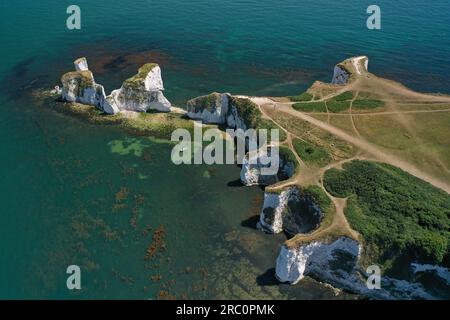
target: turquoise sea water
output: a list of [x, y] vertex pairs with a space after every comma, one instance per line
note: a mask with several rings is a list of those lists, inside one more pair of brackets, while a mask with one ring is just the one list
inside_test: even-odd
[[[55, 86], [61, 74], [73, 68], [72, 61], [79, 56], [86, 56], [98, 82], [104, 84], [108, 92], [116, 88], [142, 64], [150, 60], [161, 64], [168, 99], [181, 107], [188, 98], [215, 91], [257, 95], [283, 95], [299, 93], [316, 80], [330, 81], [334, 64], [350, 56], [364, 54], [369, 56], [371, 71], [421, 91], [450, 93], [450, 18], [447, 1], [377, 1], [382, 11], [382, 31], [370, 31], [365, 28], [366, 9], [370, 1], [256, 0], [75, 1], [82, 9], [82, 31], [66, 30], [66, 9], [73, 1], [0, 1], [0, 109], [1, 169], [0, 198], [0, 298], [133, 298], [142, 299], [162, 297], [195, 298], [334, 298], [334, 292], [312, 279], [307, 279], [295, 287], [277, 284], [273, 279], [273, 267], [283, 236], [267, 236], [254, 229], [263, 194], [262, 189], [238, 187], [232, 182], [240, 177], [237, 166], [173, 166], [170, 161], [170, 146], [154, 140], [129, 136], [115, 128], [90, 125], [35, 104], [27, 94], [31, 89]], [[74, 292], [67, 291], [65, 268], [72, 263], [82, 267], [82, 291]], [[156, 230], [163, 230], [162, 246], [154, 258], [145, 259], [147, 248], [154, 242], [152, 238]], [[350, 298], [348, 294], [340, 294], [336, 298]]]

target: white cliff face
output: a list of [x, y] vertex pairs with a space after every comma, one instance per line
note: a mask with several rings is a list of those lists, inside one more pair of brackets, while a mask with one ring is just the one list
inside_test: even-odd
[[170, 112], [171, 108], [171, 104], [162, 93], [164, 89], [161, 74], [161, 70], [158, 65], [148, 64], [140, 68], [139, 73], [133, 77], [125, 81], [120, 89], [112, 91], [111, 95], [107, 97], [108, 104], [112, 109], [144, 112], [154, 110], [164, 112]]
[[198, 97], [187, 102], [187, 116], [192, 119], [200, 120], [204, 123], [213, 124], [225, 124], [227, 120], [228, 109], [229, 103], [229, 94], [225, 93], [212, 93], [212, 94], [205, 96]]
[[76, 71], [85, 71], [89, 70], [87, 60], [85, 57], [81, 57], [83, 58], [78, 58], [78, 59], [74, 61], [74, 66]]
[[[240, 174], [240, 178], [242, 183], [247, 186], [258, 185], [270, 185], [278, 182], [279, 181], [277, 173], [278, 173], [278, 170], [273, 174], [266, 175], [262, 173], [263, 168], [270, 168], [270, 155], [264, 154], [262, 156], [257, 153], [253, 152], [251, 153], [247, 153], [243, 161], [241, 170]], [[281, 161], [277, 160], [280, 162], [280, 169], [281, 167]]]
[[246, 130], [248, 129], [246, 124], [244, 120], [239, 113], [236, 107], [232, 104], [230, 104], [229, 109], [229, 113], [227, 119], [227, 123], [228, 127], [235, 129], [239, 129]]
[[335, 66], [332, 80], [332, 84], [344, 85], [348, 83], [352, 74], [353, 73], [357, 75], [361, 75], [368, 72], [368, 63], [369, 61], [367, 56], [360, 56], [356, 57], [353, 57], [344, 61], [350, 63], [355, 71], [350, 71], [345, 68], [341, 63]]
[[213, 93], [208, 95], [199, 97], [188, 101], [186, 108], [187, 110], [187, 116], [192, 119], [200, 120], [204, 123], [215, 124], [226, 124], [228, 128], [247, 130], [248, 127], [243, 118], [239, 113], [237, 106], [235, 105], [237, 99], [246, 100], [250, 101], [245, 98], [236, 98], [227, 93]]
[[265, 192], [264, 197], [264, 202], [262, 210], [260, 214], [260, 220], [258, 226], [258, 228], [264, 231], [275, 234], [283, 232], [283, 213], [286, 209], [288, 204], [289, 197], [295, 197], [296, 195], [291, 193], [291, 188], [287, 190], [280, 193], [275, 193]]
[[438, 265], [424, 264], [412, 263], [411, 266], [413, 270], [414, 274], [421, 273], [433, 273], [439, 277], [443, 280], [450, 286], [450, 270], [444, 267]]
[[281, 282], [288, 282], [292, 284], [296, 284], [307, 275], [311, 275], [334, 286], [348, 290], [352, 292], [376, 299], [437, 299], [425, 289], [420, 283], [410, 282], [404, 280], [400, 280], [381, 275], [381, 289], [369, 289], [366, 283], [368, 275], [358, 267], [358, 261], [361, 251], [361, 245], [356, 241], [345, 237], [341, 237], [330, 243], [315, 241], [292, 248], [288, 248], [286, 245], [282, 246], [276, 265], [276, 277]]
[[[240, 177], [242, 183], [247, 186], [260, 185], [265, 186], [270, 185], [289, 178], [295, 174], [295, 163], [286, 160], [279, 156], [277, 159], [271, 159], [270, 147], [268, 149], [268, 153], [262, 155], [255, 152], [248, 152], [243, 160]], [[273, 170], [268, 170], [272, 164], [277, 164], [278, 169], [272, 174], [267, 174], [267, 172]]]
[[164, 88], [161, 74], [161, 70], [159, 66], [154, 66], [148, 73], [145, 78], [144, 82], [146, 91], [157, 92], [164, 91]]
[[[358, 242], [354, 240], [344, 237], [342, 237], [331, 243], [325, 243], [316, 241], [294, 248], [289, 248], [284, 245], [277, 259], [276, 268], [276, 276], [279, 281], [284, 282], [288, 282], [292, 284], [296, 284], [307, 275], [315, 273], [319, 273], [323, 275], [323, 271], [327, 269], [330, 274], [332, 268], [329, 264], [336, 259], [336, 253], [345, 253], [350, 266], [350, 271], [341, 271], [348, 273], [353, 272], [360, 254], [360, 247]], [[334, 270], [339, 272], [339, 269]]]
[[260, 220], [257, 228], [269, 233], [277, 233], [284, 232], [293, 235], [300, 233], [307, 233], [312, 231], [318, 227], [323, 217], [323, 213], [321, 209], [310, 196], [294, 185], [280, 192], [265, 192], [263, 208], [260, 214]]
[[345, 69], [338, 65], [334, 67], [334, 71], [333, 76], [331, 83], [340, 85], [347, 84], [351, 74], [345, 70]]

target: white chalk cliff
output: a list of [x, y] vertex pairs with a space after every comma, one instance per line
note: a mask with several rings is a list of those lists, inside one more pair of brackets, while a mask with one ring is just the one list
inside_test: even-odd
[[[265, 186], [277, 183], [281, 180], [285, 180], [293, 176], [295, 172], [295, 163], [284, 158], [280, 153], [276, 159], [271, 153], [272, 149], [269, 147], [266, 153], [259, 154], [255, 152], [248, 152], [243, 160], [240, 175], [241, 182], [245, 185], [248, 186], [258, 185]], [[272, 174], [267, 174], [263, 169], [268, 169], [272, 164], [279, 169]]]
[[92, 72], [89, 70], [87, 60], [83, 57], [74, 61], [75, 71], [66, 73], [61, 79], [62, 85], [62, 100], [69, 102], [76, 102], [95, 106], [107, 114], [114, 114], [124, 110], [144, 112], [151, 110], [166, 112], [171, 111], [171, 104], [165, 97], [162, 91], [164, 90], [160, 67], [156, 64], [149, 63], [141, 67], [136, 75], [124, 81], [121, 88], [112, 92], [109, 96], [105, 96], [105, 91], [103, 86], [95, 82]]
[[290, 186], [284, 190], [276, 192], [265, 190], [263, 207], [260, 214], [260, 220], [258, 224], [258, 228], [269, 233], [278, 233], [285, 232], [291, 235], [295, 235], [299, 233], [309, 233], [318, 227], [323, 217], [323, 213], [321, 209], [309, 195], [301, 190], [296, 186]]
[[333, 77], [331, 82], [332, 84], [343, 85], [347, 84], [353, 75], [361, 75], [368, 72], [368, 56], [359, 56], [357, 57], [350, 58], [336, 65], [334, 69]]
[[170, 112], [171, 108], [171, 104], [165, 97], [162, 91], [164, 90], [160, 67], [156, 64], [149, 63], [141, 67], [136, 75], [124, 81], [120, 89], [112, 91], [111, 95], [107, 97], [108, 103], [114, 108], [120, 110], [125, 110], [143, 112], [154, 110], [164, 112]]
[[242, 110], [252, 108], [259, 111], [258, 106], [253, 103], [250, 99], [237, 97], [233, 96], [228, 93], [217, 93], [215, 92], [208, 95], [202, 96], [189, 100], [186, 105], [187, 115], [190, 119], [200, 120], [204, 123], [215, 124], [226, 124], [229, 128], [246, 130], [252, 127], [248, 120], [243, 117]]
[[115, 110], [112, 111], [106, 100], [105, 90], [103, 86], [95, 82], [92, 72], [88, 68], [86, 58], [79, 58], [74, 63], [76, 71], [69, 72], [63, 75], [61, 79], [62, 85], [61, 95], [63, 100], [69, 102], [76, 102], [84, 104], [93, 105], [106, 112], [107, 113], [115, 113]]
[[361, 248], [360, 244], [356, 241], [346, 237], [340, 237], [334, 240], [326, 242], [322, 241], [315, 241], [295, 246], [291, 246], [283, 245], [276, 263], [276, 277], [281, 282], [297, 283], [306, 276], [312, 276], [335, 286], [341, 288], [376, 299], [437, 299], [431, 294], [419, 283], [395, 279], [385, 276], [381, 276], [381, 285], [380, 289], [369, 289], [366, 283], [368, 275], [358, 267], [358, 259], [360, 258]]

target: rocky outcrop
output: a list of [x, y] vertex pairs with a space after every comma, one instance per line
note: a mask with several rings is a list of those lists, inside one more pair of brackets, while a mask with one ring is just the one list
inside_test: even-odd
[[308, 233], [316, 229], [320, 224], [323, 217], [323, 213], [321, 209], [315, 202], [312, 197], [294, 185], [280, 192], [271, 191], [266, 191], [264, 195], [264, 202], [260, 217], [258, 227], [264, 231], [270, 233], [278, 233], [285, 232], [291, 235], [302, 234]]
[[353, 75], [361, 75], [368, 72], [368, 57], [364, 56], [359, 56], [357, 57], [353, 57], [343, 61], [335, 66], [334, 69], [333, 77], [331, 82], [332, 84], [343, 85], [347, 84], [349, 82]]
[[344, 66], [340, 65], [336, 65], [334, 68], [333, 78], [332, 79], [331, 83], [334, 84], [338, 84], [340, 85], [347, 84], [351, 76], [351, 74]]
[[103, 85], [95, 83], [95, 81], [92, 72], [88, 70], [82, 70], [80, 71], [69, 72], [63, 75], [61, 79], [62, 85], [61, 95], [63, 100], [69, 102], [76, 102], [84, 104], [93, 105], [97, 107], [101, 110], [112, 115], [118, 111], [111, 108], [107, 102]]
[[421, 283], [395, 279], [381, 275], [381, 284], [379, 289], [370, 289], [365, 282], [369, 275], [359, 268], [358, 263], [361, 252], [361, 247], [358, 241], [342, 236], [334, 240], [328, 241], [312, 241], [308, 243], [296, 245], [283, 245], [277, 259], [276, 268], [276, 277], [281, 282], [297, 283], [306, 276], [313, 276], [313, 277], [329, 283], [334, 286], [375, 299], [436, 299], [436, 297], [427, 291]]
[[75, 70], [78, 71], [85, 71], [89, 70], [87, 60], [85, 57], [81, 57], [74, 61]]
[[229, 106], [229, 99], [230, 95], [227, 93], [218, 93], [214, 92], [214, 93], [189, 100], [186, 105], [187, 115], [190, 119], [200, 120], [204, 123], [213, 124], [225, 124], [227, 121]]
[[258, 106], [249, 99], [233, 96], [227, 93], [218, 93], [214, 92], [214, 93], [189, 100], [186, 105], [187, 115], [190, 119], [200, 120], [205, 123], [226, 125], [227, 127], [235, 129], [242, 129], [244, 130], [255, 127], [260, 117], [260, 112]]
[[[314, 273], [323, 275], [324, 270], [331, 275], [333, 271], [337, 273], [331, 277], [333, 278], [340, 275], [346, 278], [348, 274], [353, 272], [360, 254], [361, 247], [357, 241], [344, 237], [342, 237], [331, 243], [326, 243], [318, 241], [314, 241], [297, 247], [290, 248], [285, 245], [282, 247], [276, 263], [276, 276], [279, 281], [294, 284], [298, 283], [306, 275]], [[338, 259], [340, 263], [331, 264]]]
[[161, 68], [156, 64], [150, 63], [141, 67], [136, 75], [124, 81], [121, 88], [112, 92], [110, 96], [107, 97], [107, 101], [113, 109], [133, 111], [144, 112], [151, 110], [166, 112], [170, 112], [171, 104], [165, 97], [162, 92], [164, 89], [161, 74]]
[[83, 57], [74, 61], [75, 71], [67, 73], [61, 79], [63, 86], [61, 94], [64, 101], [71, 102], [76, 102], [95, 106], [107, 114], [114, 114], [124, 110], [144, 112], [151, 110], [166, 112], [171, 111], [171, 104], [165, 97], [162, 92], [164, 90], [160, 67], [156, 64], [149, 63], [141, 67], [136, 75], [124, 81], [121, 88], [112, 92], [109, 96], [105, 96], [105, 91], [103, 86], [95, 82], [92, 72], [88, 68], [87, 60]]
[[105, 91], [103, 86], [95, 82], [93, 74], [88, 68], [87, 60], [84, 58], [79, 58], [74, 63], [75, 71], [64, 74], [61, 79], [62, 84], [61, 97], [64, 101], [71, 102], [77, 102], [83, 104], [93, 105], [107, 114], [114, 114], [120, 111], [109, 104], [106, 98]]
[[[272, 150], [269, 146], [267, 149], [267, 153], [248, 152], [243, 160], [240, 176], [241, 181], [245, 186], [259, 185], [266, 186], [277, 183], [277, 182], [288, 179], [295, 174], [296, 164], [291, 160], [279, 152], [278, 158], [274, 159], [274, 155], [271, 154]], [[274, 172], [269, 174], [263, 170], [271, 171], [273, 170], [266, 170], [273, 165], [274, 165], [279, 169]]]

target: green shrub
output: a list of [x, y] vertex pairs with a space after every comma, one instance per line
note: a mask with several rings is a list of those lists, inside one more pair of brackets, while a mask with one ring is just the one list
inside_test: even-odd
[[305, 103], [296, 103], [292, 106], [295, 110], [305, 112], [326, 112], [327, 110], [324, 102], [309, 102]]
[[448, 266], [448, 261], [443, 258], [449, 255], [450, 223], [450, 195], [415, 177], [393, 166], [365, 161], [353, 161], [343, 165], [343, 170], [332, 169], [327, 171], [324, 176], [324, 185], [331, 194], [338, 197], [349, 197], [345, 214], [351, 226], [361, 234], [365, 239], [367, 251], [364, 255], [371, 256], [371, 263], [378, 263], [388, 269], [393, 266], [406, 265], [414, 261], [422, 263], [443, 264]]
[[350, 102], [348, 101], [341, 101], [329, 100], [331, 101], [327, 101], [327, 106], [329, 111], [335, 113], [341, 112], [347, 110], [350, 106]]
[[306, 92], [303, 93], [299, 95], [294, 96], [290, 96], [289, 99], [294, 102], [300, 102], [307, 101], [311, 101], [313, 97], [312, 95]]
[[352, 100], [354, 96], [352, 92], [351, 91], [347, 91], [343, 93], [342, 93], [334, 98], [334, 100], [339, 101], [343, 101]]
[[352, 107], [358, 109], [371, 109], [375, 108], [382, 107], [384, 106], [384, 102], [380, 100], [370, 99], [358, 99], [354, 101]]
[[308, 186], [304, 191], [305, 193], [313, 199], [315, 203], [317, 203], [322, 210], [324, 212], [330, 209], [332, 203], [330, 198], [327, 195], [320, 187], [316, 185], [311, 185], [313, 186]]
[[249, 99], [236, 97], [230, 97], [230, 104], [236, 107], [237, 111], [239, 115], [244, 121], [248, 128], [256, 128], [261, 118], [261, 112], [256, 104]]
[[293, 141], [293, 145], [296, 152], [302, 160], [308, 163], [319, 164], [324, 164], [329, 162], [330, 158], [329, 154], [322, 148], [305, 141], [295, 138]]

